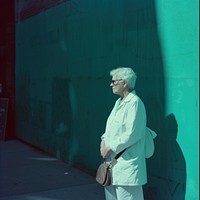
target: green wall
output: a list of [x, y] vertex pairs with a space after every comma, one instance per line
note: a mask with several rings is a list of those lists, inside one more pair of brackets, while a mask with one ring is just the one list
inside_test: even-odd
[[16, 25], [16, 101], [17, 137], [41, 148], [68, 163], [82, 168], [89, 171], [95, 171], [101, 159], [99, 153], [100, 136], [104, 131], [106, 119], [117, 97], [111, 93], [109, 71], [121, 65], [131, 65], [138, 75], [136, 90], [143, 100], [146, 106], [149, 126], [157, 132], [158, 136], [155, 141], [156, 149], [154, 157], [147, 160], [149, 180], [148, 184], [144, 186], [146, 199], [157, 200], [196, 200], [198, 196], [198, 163], [199, 159], [198, 148], [198, 59], [198, 1], [160, 1], [147, 0], [137, 1], [127, 0], [91, 1], [71, 0], [43, 12]]
[[166, 2], [157, 1], [157, 9], [158, 17], [160, 22], [158, 26], [161, 44], [163, 51], [163, 59], [165, 60], [166, 98], [166, 114], [173, 113], [176, 117], [178, 124], [178, 130], [177, 141], [181, 148], [186, 161], [187, 173], [187, 182], [186, 199], [191, 200], [198, 199], [198, 181], [199, 173], [198, 175], [199, 165], [199, 154], [198, 150], [199, 146], [199, 126], [198, 122], [199, 112], [198, 86], [199, 76], [198, 56], [199, 46], [198, 36], [199, 32], [198, 19], [198, 1], [164, 1]]

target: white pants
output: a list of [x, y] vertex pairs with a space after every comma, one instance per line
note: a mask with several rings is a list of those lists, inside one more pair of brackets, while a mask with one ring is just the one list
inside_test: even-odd
[[105, 194], [106, 200], [144, 200], [143, 193], [143, 191], [142, 186], [120, 186], [110, 185], [105, 187]]

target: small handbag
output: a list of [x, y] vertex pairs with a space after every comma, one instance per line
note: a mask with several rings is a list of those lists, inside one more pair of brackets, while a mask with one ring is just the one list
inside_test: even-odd
[[106, 163], [104, 160], [104, 163], [100, 164], [100, 165], [97, 170], [96, 177], [96, 181], [103, 186], [107, 186], [111, 184], [111, 171], [112, 167], [116, 164], [117, 159], [123, 154], [126, 149], [124, 149], [124, 150], [117, 154], [113, 160], [109, 163]]

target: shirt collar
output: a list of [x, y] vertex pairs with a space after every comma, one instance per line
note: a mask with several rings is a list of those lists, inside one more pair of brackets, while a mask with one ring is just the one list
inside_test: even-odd
[[133, 92], [132, 90], [124, 100], [124, 102], [129, 102], [132, 98], [132, 97], [136, 95], [136, 93], [134, 89]]
[[[132, 91], [131, 91], [123, 101], [123, 103], [129, 102], [136, 94], [135, 90], [134, 90]], [[120, 97], [118, 100], [118, 104], [121, 100], [121, 99]]]

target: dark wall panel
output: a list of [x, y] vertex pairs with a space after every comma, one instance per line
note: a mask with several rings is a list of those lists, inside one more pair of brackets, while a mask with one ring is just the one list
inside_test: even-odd
[[1, 1], [0, 4], [0, 59], [0, 97], [3, 98], [8, 98], [8, 111], [6, 128], [4, 138], [6, 140], [15, 138], [15, 15], [14, 11], [15, 7], [15, 3], [14, 0], [9, 0], [7, 1]]

